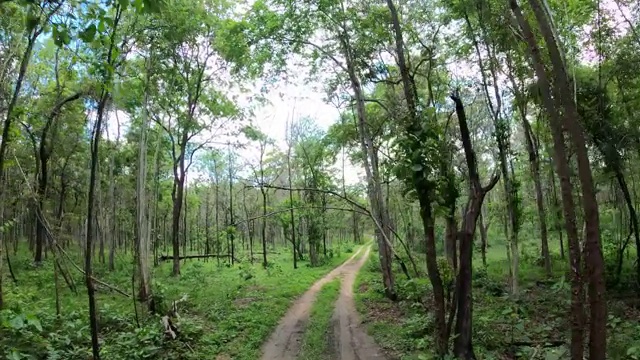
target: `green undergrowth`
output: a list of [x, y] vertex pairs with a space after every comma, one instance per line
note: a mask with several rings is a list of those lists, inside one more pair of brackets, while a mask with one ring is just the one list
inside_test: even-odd
[[[488, 266], [483, 268], [479, 254], [475, 254], [473, 278], [474, 312], [474, 349], [479, 359], [568, 359], [570, 286], [567, 262], [557, 254], [553, 255], [553, 276], [547, 279], [540, 264], [535, 246], [524, 243], [521, 249], [519, 281], [520, 285], [519, 297], [514, 298], [509, 295], [508, 280], [508, 263], [505, 256], [499, 256], [505, 246], [493, 246], [487, 255]], [[395, 269], [397, 289], [400, 300], [393, 302], [385, 298], [377, 256], [371, 256], [356, 279], [356, 308], [362, 315], [368, 331], [387, 353], [389, 359], [418, 360], [431, 359], [433, 346], [432, 338], [435, 330], [432, 312], [433, 306], [430, 283], [424, 274], [419, 278], [407, 281], [399, 269]], [[622, 296], [615, 290], [609, 290], [608, 349], [608, 359], [640, 359], [640, 304], [635, 297]], [[440, 272], [446, 272], [444, 259], [439, 258]], [[417, 264], [424, 264], [424, 257], [415, 256]], [[624, 274], [633, 269], [625, 269]]]
[[[112, 291], [102, 285], [98, 285], [97, 297], [101, 351], [103, 358], [111, 360], [160, 359], [258, 359], [261, 346], [291, 303], [319, 278], [352, 255], [357, 246], [343, 244], [340, 248], [334, 246], [321, 267], [311, 267], [307, 261], [299, 261], [297, 270], [293, 269], [290, 251], [278, 248], [275, 254], [270, 254], [268, 268], [263, 270], [260, 259], [252, 264], [246, 259], [232, 266], [224, 262], [191, 260], [182, 263], [181, 277], [171, 277], [171, 261], [166, 262], [153, 269], [153, 291], [158, 315], [149, 315], [141, 309], [133, 310], [134, 300]], [[17, 276], [18, 284], [4, 280], [6, 308], [0, 312], [0, 359], [90, 359], [90, 334], [88, 324], [88, 303], [82, 275], [74, 269], [71, 269], [78, 293], [74, 294], [60, 278], [60, 316], [56, 316], [54, 276], [51, 257], [40, 267], [34, 268], [30, 256], [19, 254], [13, 260], [13, 269]], [[131, 293], [131, 257], [123, 256], [117, 260], [115, 271], [110, 272], [98, 260], [94, 271], [97, 278], [126, 292]], [[168, 339], [159, 319], [170, 309], [171, 303], [186, 295], [187, 300], [178, 304], [177, 339]]]
[[310, 316], [301, 345], [301, 349], [298, 360], [330, 360], [336, 357], [332, 355], [335, 351], [332, 319], [334, 312], [334, 307], [340, 291], [340, 279], [338, 278], [324, 285], [317, 297], [310, 312]]

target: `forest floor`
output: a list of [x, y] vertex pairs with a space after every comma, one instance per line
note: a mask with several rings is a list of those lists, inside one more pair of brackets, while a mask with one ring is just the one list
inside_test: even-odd
[[[364, 249], [361, 249], [345, 262], [318, 281], [301, 297], [294, 303], [264, 346], [262, 360], [291, 360], [298, 359], [305, 334], [310, 324], [309, 318], [319, 293], [326, 284], [338, 278], [342, 280], [333, 315], [328, 324], [322, 322], [326, 327], [326, 343], [314, 344], [321, 348], [327, 348], [324, 352], [308, 356], [301, 356], [307, 359], [319, 358], [348, 360], [365, 359], [385, 359], [381, 350], [360, 325], [359, 316], [355, 308], [353, 288], [356, 276], [361, 268], [370, 256], [371, 244]], [[330, 312], [332, 307], [322, 304], [322, 311], [318, 311], [320, 316], [325, 315]], [[359, 258], [360, 252], [364, 252]]]
[[[319, 267], [311, 267], [307, 259], [298, 262], [298, 269], [293, 269], [290, 250], [280, 247], [269, 252], [269, 266], [265, 270], [258, 258], [252, 264], [245, 253], [237, 255], [242, 261], [231, 266], [224, 261], [189, 260], [182, 263], [181, 277], [171, 277], [171, 262], [167, 261], [153, 268], [153, 289], [158, 315], [149, 314], [139, 307], [137, 313], [133, 309], [133, 299], [120, 295], [100, 286], [97, 295], [101, 352], [109, 360], [136, 360], [141, 359], [176, 360], [205, 359], [228, 360], [255, 360], [260, 358], [261, 347], [294, 302], [317, 281], [350, 258], [362, 246], [344, 243], [328, 246], [328, 255]], [[79, 292], [73, 293], [60, 281], [60, 315], [56, 315], [53, 264], [50, 256], [40, 267], [34, 267], [30, 254], [22, 249], [11, 258], [18, 282], [5, 281], [6, 309], [0, 311], [0, 359], [49, 359], [84, 360], [90, 357], [91, 346], [88, 328], [88, 310], [82, 275], [78, 272], [71, 272]], [[130, 292], [132, 260], [130, 254], [120, 254], [116, 259], [115, 271], [110, 271], [98, 258], [95, 265], [95, 276], [105, 282]], [[178, 305], [179, 318], [176, 322], [179, 337], [172, 339], [165, 335], [159, 318], [167, 312], [171, 302], [188, 295], [186, 301]], [[72, 254], [78, 264], [82, 259], [80, 254]]]
[[[570, 294], [567, 260], [563, 259], [553, 250], [553, 274], [548, 278], [539, 263], [537, 244], [533, 242], [521, 243], [521, 259], [519, 277], [520, 289], [519, 296], [515, 298], [509, 294], [508, 267], [504, 245], [496, 242], [487, 252], [487, 267], [482, 266], [479, 253], [475, 253], [473, 279], [474, 315], [474, 348], [478, 359], [504, 360], [519, 359], [544, 360], [559, 360], [568, 358], [569, 331], [568, 314]], [[409, 281], [405, 279], [399, 269], [394, 269], [399, 300], [394, 302], [385, 298], [380, 272], [380, 265], [376, 256], [371, 256], [357, 277], [355, 285], [355, 305], [363, 320], [362, 324], [383, 350], [388, 360], [421, 360], [432, 359], [434, 324], [431, 312], [432, 298], [430, 284], [424, 272]], [[607, 293], [608, 303], [608, 324], [607, 359], [640, 359], [640, 306], [635, 288], [634, 268], [625, 268], [619, 288], [608, 283]], [[414, 253], [416, 262], [424, 264], [424, 257]]]

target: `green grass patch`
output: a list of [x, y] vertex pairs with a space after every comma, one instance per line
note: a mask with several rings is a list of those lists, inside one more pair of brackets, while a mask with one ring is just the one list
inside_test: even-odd
[[[544, 345], [553, 341], [565, 341], [568, 345], [570, 325], [568, 315], [571, 294], [567, 259], [561, 259], [558, 252], [552, 253], [553, 269], [552, 278], [547, 278], [539, 260], [539, 245], [533, 241], [522, 241], [520, 248], [521, 252], [519, 273], [520, 293], [516, 300], [508, 294], [508, 265], [504, 243], [495, 242], [487, 254], [488, 266], [483, 268], [478, 250], [474, 253], [473, 292], [474, 299], [473, 330], [474, 349], [478, 359], [525, 358], [546, 359], [563, 359], [568, 357], [568, 346], [549, 347]], [[431, 310], [432, 296], [430, 284], [425, 276], [407, 281], [398, 268], [394, 269], [396, 285], [400, 300], [396, 302], [389, 301], [384, 294], [378, 258], [372, 255], [356, 279], [355, 298], [357, 309], [362, 316], [368, 331], [387, 353], [389, 359], [418, 360], [432, 359], [434, 325]], [[640, 357], [640, 311], [635, 297], [622, 297], [615, 289], [608, 289], [608, 358], [617, 359]], [[416, 264], [425, 264], [424, 256], [415, 254]], [[512, 346], [513, 343], [529, 343], [533, 346]]]
[[[98, 285], [97, 298], [101, 346], [101, 354], [108, 359], [225, 359], [254, 360], [259, 358], [261, 346], [293, 301], [305, 291], [318, 279], [352, 255], [347, 249], [357, 250], [357, 246], [345, 245], [340, 249], [333, 248], [333, 257], [327, 258], [321, 267], [312, 267], [305, 261], [301, 261], [297, 270], [293, 269], [290, 251], [278, 249], [278, 254], [270, 254], [268, 269], [263, 269], [259, 260], [252, 264], [246, 260], [233, 266], [213, 260], [207, 262], [194, 260], [183, 262], [180, 277], [171, 277], [171, 262], [166, 262], [153, 269], [153, 291], [161, 313], [157, 315], [149, 315], [138, 309], [139, 328], [136, 323], [132, 300]], [[90, 335], [88, 325], [88, 303], [82, 276], [71, 269], [79, 294], [73, 294], [60, 279], [61, 317], [55, 316], [55, 291], [51, 258], [44, 262], [42, 267], [33, 268], [29, 254], [18, 254], [13, 260], [14, 271], [18, 278], [17, 286], [5, 278], [5, 297], [7, 308], [0, 312], [0, 358], [19, 359], [87, 359], [90, 354]], [[97, 262], [95, 268], [96, 277], [129, 293], [131, 289], [132, 258], [128, 256], [120, 256], [115, 271], [109, 272], [105, 264]], [[189, 300], [179, 305], [178, 339], [172, 340], [165, 337], [159, 320], [173, 300], [181, 298], [185, 293]]]
[[335, 352], [333, 336], [334, 337], [331, 320], [334, 313], [334, 306], [340, 291], [340, 279], [337, 278], [332, 281], [324, 285], [318, 294], [317, 298], [311, 310], [308, 324], [302, 341], [300, 353], [298, 359], [303, 360], [330, 360], [336, 357], [331, 355]]

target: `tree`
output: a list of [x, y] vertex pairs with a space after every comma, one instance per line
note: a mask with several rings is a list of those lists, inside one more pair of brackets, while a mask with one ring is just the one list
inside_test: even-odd
[[236, 111], [234, 107], [223, 94], [214, 89], [216, 73], [224, 68], [225, 62], [220, 58], [215, 39], [216, 30], [222, 25], [221, 20], [214, 17], [206, 10], [207, 1], [200, 1], [193, 7], [191, 3], [177, 2], [171, 10], [176, 15], [170, 19], [162, 17], [155, 20], [160, 31], [156, 38], [163, 40], [156, 45], [158, 56], [168, 61], [158, 64], [159, 68], [153, 71], [167, 75], [163, 79], [157, 78], [154, 85], [155, 91], [162, 91], [164, 96], [156, 99], [150, 106], [152, 119], [165, 131], [171, 142], [171, 154], [173, 161], [174, 182], [172, 192], [173, 207], [172, 216], [173, 272], [176, 277], [180, 272], [179, 242], [180, 220], [183, 206], [186, 175], [196, 152], [210, 142], [216, 131], [215, 126], [222, 127], [227, 119], [233, 116]]

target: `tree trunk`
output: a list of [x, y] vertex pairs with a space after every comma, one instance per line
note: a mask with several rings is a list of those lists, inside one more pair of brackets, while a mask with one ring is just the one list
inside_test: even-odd
[[526, 118], [523, 118], [523, 123], [525, 127], [531, 172], [533, 177], [536, 196], [536, 203], [538, 214], [541, 239], [541, 249], [546, 275], [551, 277], [551, 263], [548, 242], [548, 236], [546, 218], [546, 214], [544, 204], [544, 197], [542, 188], [542, 184], [540, 172], [540, 165], [538, 151], [534, 146], [532, 139], [533, 137], [533, 133]]
[[343, 54], [345, 55], [348, 73], [352, 90], [356, 101], [356, 108], [358, 131], [360, 139], [360, 147], [364, 154], [364, 165], [367, 182], [368, 195], [371, 205], [373, 218], [384, 231], [380, 231], [377, 227], [375, 233], [378, 246], [380, 263], [381, 265], [385, 295], [390, 299], [395, 300], [397, 296], [392, 266], [391, 250], [386, 241], [391, 238], [391, 234], [389, 222], [384, 205], [381, 188], [378, 162], [378, 158], [368, 127], [365, 108], [364, 96], [360, 80], [357, 75], [353, 57], [352, 56], [352, 49], [345, 34], [341, 34], [340, 38]]
[[[8, 105], [1, 138], [0, 141], [0, 184], [2, 184], [5, 177], [5, 171], [4, 167], [5, 157], [10, 139], [10, 131], [13, 118], [13, 111], [17, 103], [24, 79], [31, 57], [32, 50], [38, 36], [40, 35], [42, 28], [37, 29], [33, 29], [29, 35], [26, 49], [21, 59], [19, 71], [15, 87], [10, 101]], [[2, 260], [0, 260], [0, 309], [3, 309], [4, 302], [1, 279], [2, 277]], [[2, 255], [3, 242], [3, 237], [0, 235], [0, 258]], [[0, 189], [0, 200], [4, 200], [4, 185]], [[0, 224], [4, 224], [4, 218], [0, 218]]]
[[[429, 184], [425, 181], [426, 177], [422, 170], [413, 173], [412, 179], [414, 187], [417, 192], [420, 205], [420, 212], [425, 234], [426, 256], [428, 275], [432, 285], [435, 304], [434, 314], [435, 318], [435, 340], [436, 354], [443, 357], [447, 352], [448, 339], [446, 334], [444, 288], [438, 267], [435, 241], [434, 220], [431, 203]], [[410, 139], [416, 138], [420, 139], [424, 138], [422, 128], [417, 115], [417, 94], [415, 86], [410, 75], [410, 70], [405, 60], [403, 34], [396, 6], [392, 0], [386, 0], [390, 13], [394, 32], [395, 48], [403, 87], [403, 91], [408, 110], [410, 123], [405, 130]], [[412, 141], [410, 148], [411, 153], [421, 154], [419, 149], [422, 145], [420, 141]], [[412, 154], [410, 159], [412, 164], [424, 169], [421, 158]]]
[[[496, 64], [495, 53], [492, 53], [491, 48], [487, 42], [489, 38], [486, 33], [486, 29], [483, 20], [480, 16], [479, 21], [483, 36], [489, 64], [488, 68], [491, 76], [491, 83], [496, 104], [493, 103], [489, 90], [489, 82], [484, 71], [485, 67], [479, 44], [474, 35], [473, 35], [472, 40], [478, 59], [478, 63], [483, 82], [483, 87], [490, 112], [491, 112], [495, 129], [496, 142], [498, 146], [498, 151], [500, 167], [502, 173], [502, 177], [508, 220], [505, 224], [506, 233], [509, 244], [509, 249], [511, 261], [511, 290], [514, 295], [518, 294], [518, 270], [519, 265], [518, 234], [520, 224], [516, 185], [514, 176], [509, 171], [510, 141], [509, 136], [510, 132], [508, 126], [503, 117], [501, 112], [502, 108], [502, 100], [499, 89], [495, 65]], [[474, 33], [472, 25], [468, 16], [465, 11], [464, 17], [468, 28], [472, 34]]]
[[551, 276], [551, 263], [548, 242], [548, 233], [547, 228], [545, 207], [540, 170], [539, 150], [536, 145], [535, 135], [527, 118], [526, 109], [526, 104], [523, 93], [519, 89], [517, 84], [513, 75], [514, 70], [509, 56], [508, 61], [510, 69], [509, 77], [511, 81], [512, 85], [516, 92], [516, 97], [520, 98], [518, 109], [520, 113], [521, 120], [523, 127], [529, 160], [530, 170], [533, 177], [535, 192], [541, 240], [541, 254], [543, 259], [544, 267], [547, 276]]
[[570, 170], [567, 157], [562, 127], [556, 105], [550, 91], [550, 84], [541, 54], [533, 32], [528, 22], [524, 17], [516, 0], [510, 0], [510, 6], [523, 32], [537, 77], [542, 96], [543, 104], [547, 111], [554, 145], [554, 160], [556, 171], [560, 180], [560, 184], [565, 222], [565, 229], [567, 234], [569, 246], [569, 257], [571, 268], [571, 282], [572, 286], [571, 311], [571, 359], [578, 360], [583, 360], [583, 330], [585, 323], [584, 307], [583, 303], [584, 295], [581, 270], [581, 257], [576, 220], [575, 206], [573, 196], [573, 186], [571, 182]]
[[479, 215], [481, 242], [481, 249], [482, 263], [485, 268], [487, 265], [486, 257], [487, 241], [487, 232], [489, 224], [487, 224], [485, 228], [485, 226], [483, 213], [481, 208], [481, 211]]
[[557, 98], [564, 109], [563, 116], [563, 125], [567, 129], [573, 143], [577, 159], [578, 177], [580, 181], [582, 193], [582, 203], [585, 220], [586, 236], [584, 249], [586, 274], [589, 280], [588, 284], [590, 320], [589, 325], [589, 359], [606, 359], [606, 337], [607, 311], [605, 297], [604, 262], [600, 239], [598, 206], [590, 163], [583, 129], [577, 109], [576, 104], [572, 98], [572, 90], [560, 50], [549, 18], [538, 0], [529, 0], [543, 36], [547, 45], [553, 71]]
[[448, 209], [449, 213], [447, 215], [445, 219], [446, 223], [445, 242], [445, 251], [446, 257], [451, 267], [456, 274], [458, 265], [457, 260], [457, 247], [458, 239], [457, 232], [458, 234], [455, 212], [456, 208], [454, 203], [452, 207]]
[[234, 218], [233, 203], [233, 190], [232, 167], [233, 169], [231, 149], [229, 146], [229, 169], [228, 173], [229, 189], [229, 225], [228, 234], [229, 248], [228, 250], [230, 258], [230, 264], [233, 265], [234, 264], [235, 250], [234, 238], [235, 228]]
[[290, 204], [289, 212], [291, 225], [292, 253], [293, 251], [293, 265], [294, 269], [297, 269], [296, 242], [296, 230], [294, 212], [293, 193], [292, 186], [291, 151], [292, 145], [288, 143], [287, 156], [287, 161], [288, 183], [289, 188], [288, 192]]
[[[139, 301], [146, 303], [150, 311], [153, 311], [153, 304], [149, 301], [151, 293], [150, 281], [149, 258], [149, 223], [147, 217], [147, 192], [146, 188], [147, 176], [147, 139], [148, 123], [149, 119], [148, 114], [148, 87], [146, 87], [145, 98], [144, 111], [140, 128], [138, 163], [138, 172], [136, 182], [136, 215], [137, 229], [136, 243], [137, 271], [139, 288], [138, 291], [138, 297]], [[149, 80], [149, 73], [147, 68], [147, 84]]]
[[174, 180], [172, 196], [173, 198], [172, 225], [172, 236], [173, 260], [172, 275], [176, 276], [180, 275], [180, 224], [181, 210], [183, 202], [184, 190], [184, 151], [181, 149], [181, 155], [177, 160], [177, 164], [174, 164]]
[[117, 245], [116, 206], [116, 199], [115, 192], [116, 180], [114, 176], [115, 164], [115, 151], [112, 151], [110, 158], [109, 169], [109, 186], [110, 210], [109, 222], [110, 236], [110, 243], [108, 264], [108, 268], [111, 272], [115, 270], [115, 253]]
[[481, 187], [476, 160], [476, 156], [471, 143], [464, 107], [462, 102], [457, 93], [453, 93], [450, 98], [456, 103], [456, 111], [468, 169], [470, 182], [469, 196], [458, 237], [460, 244], [460, 253], [459, 270], [457, 280], [457, 314], [455, 328], [454, 355], [460, 359], [475, 359], [472, 342], [472, 264], [472, 246], [477, 220], [480, 214], [484, 198], [499, 180], [499, 175], [494, 176], [486, 187]]
[[89, 311], [93, 359], [100, 360], [99, 345], [97, 311], [95, 297], [95, 290], [92, 276], [92, 261], [94, 228], [94, 215], [95, 191], [97, 179], [97, 167], [99, 160], [98, 150], [104, 112], [108, 95], [106, 90], [102, 90], [102, 94], [97, 111], [97, 120], [94, 131], [91, 147], [91, 160], [87, 215], [86, 227], [85, 254], [85, 265], [84, 269], [85, 273], [85, 281], [88, 295], [89, 305]]
[[[615, 172], [616, 179], [623, 195], [624, 200], [629, 212], [631, 226], [636, 242], [636, 248], [640, 250], [640, 233], [637, 215], [629, 189], [621, 169], [617, 168]], [[616, 271], [616, 278], [619, 279], [622, 268], [622, 257], [625, 250], [626, 246], [623, 246], [620, 251], [618, 265]], [[636, 265], [637, 278], [640, 283], [640, 259]], [[640, 251], [637, 251], [637, 257], [640, 257]]]

